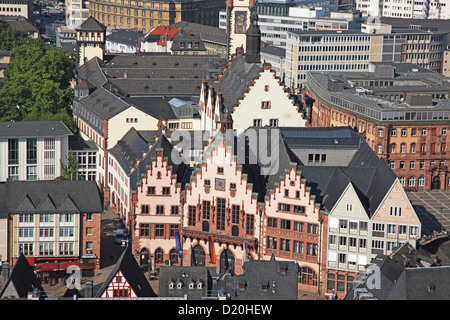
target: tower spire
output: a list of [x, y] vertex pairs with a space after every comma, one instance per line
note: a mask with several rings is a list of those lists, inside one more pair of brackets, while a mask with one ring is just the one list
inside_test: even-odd
[[246, 35], [246, 46], [245, 61], [248, 63], [260, 63], [261, 61], [260, 55], [261, 37], [261, 32], [258, 23], [259, 19], [255, 8], [253, 8], [250, 18], [250, 26], [247, 30]]

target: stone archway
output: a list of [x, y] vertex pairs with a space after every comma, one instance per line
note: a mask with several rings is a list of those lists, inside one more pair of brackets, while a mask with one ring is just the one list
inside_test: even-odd
[[191, 257], [191, 266], [205, 266], [206, 256], [205, 251], [201, 245], [197, 244], [192, 248]]
[[234, 254], [228, 249], [226, 249], [221, 253], [220, 258], [220, 274], [222, 274], [228, 271], [229, 272], [234, 273], [235, 269], [235, 259]]
[[432, 178], [431, 186], [431, 190], [439, 190], [440, 188], [440, 179], [439, 175], [437, 175]]
[[143, 248], [140, 252], [140, 256], [139, 254], [140, 260], [140, 265], [148, 265], [149, 263], [150, 257], [149, 250], [147, 248]]

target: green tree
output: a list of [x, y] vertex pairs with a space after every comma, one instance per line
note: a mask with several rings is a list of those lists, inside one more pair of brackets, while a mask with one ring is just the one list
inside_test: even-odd
[[5, 71], [5, 84], [0, 93], [0, 121], [47, 120], [58, 118], [63, 120], [69, 128], [73, 129], [73, 124], [70, 116], [65, 116], [68, 112], [70, 103], [73, 95], [70, 87], [70, 83], [75, 65], [74, 59], [65, 53], [62, 49], [49, 46], [40, 39], [29, 39], [27, 42], [11, 51], [11, 60]]
[[17, 30], [11, 29], [6, 21], [0, 19], [0, 50], [10, 51], [17, 46], [19, 46], [24, 43], [30, 38], [27, 32], [21, 30]]
[[76, 178], [76, 174], [79, 168], [79, 163], [76, 158], [71, 149], [68, 153], [66, 156], [67, 161], [67, 165], [66, 165], [60, 160], [61, 164], [62, 172], [61, 180], [77, 180]]

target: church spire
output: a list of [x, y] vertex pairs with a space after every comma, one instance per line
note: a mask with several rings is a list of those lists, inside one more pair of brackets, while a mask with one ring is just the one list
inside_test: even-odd
[[261, 37], [261, 32], [258, 23], [259, 19], [255, 8], [254, 7], [250, 17], [250, 26], [247, 30], [246, 35], [246, 46], [245, 61], [248, 63], [260, 63], [261, 61], [260, 55]]

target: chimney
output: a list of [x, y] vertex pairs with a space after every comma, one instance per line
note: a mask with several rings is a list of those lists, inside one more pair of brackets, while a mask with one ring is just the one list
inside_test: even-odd
[[86, 281], [85, 286], [85, 298], [92, 298], [93, 296], [93, 282], [89, 280], [90, 281]]
[[9, 278], [10, 274], [10, 270], [8, 262], [4, 261], [2, 265], [2, 284], [4, 285]]

